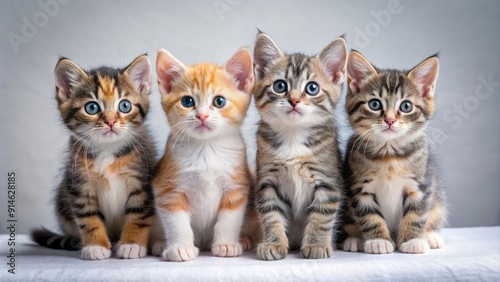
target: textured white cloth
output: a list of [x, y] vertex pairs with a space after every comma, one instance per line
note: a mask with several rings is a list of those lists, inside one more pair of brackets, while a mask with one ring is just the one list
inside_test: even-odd
[[283, 260], [270, 262], [257, 260], [254, 252], [247, 252], [237, 258], [215, 258], [208, 252], [202, 252], [195, 261], [179, 263], [162, 261], [158, 258], [150, 256], [141, 259], [127, 260], [112, 258], [102, 261], [84, 261], [79, 259], [79, 252], [53, 250], [40, 247], [31, 242], [27, 235], [16, 235], [16, 274], [9, 273], [7, 263], [7, 235], [0, 235], [1, 264], [0, 281], [225, 281], [400, 281], [500, 281], [500, 226], [498, 227], [452, 228], [441, 231], [445, 241], [445, 248], [438, 250], [432, 250], [425, 254], [416, 255], [404, 254], [398, 252], [386, 255], [373, 255], [361, 253], [350, 253], [337, 250], [331, 259], [317, 260], [303, 260], [298, 252], [293, 251]]

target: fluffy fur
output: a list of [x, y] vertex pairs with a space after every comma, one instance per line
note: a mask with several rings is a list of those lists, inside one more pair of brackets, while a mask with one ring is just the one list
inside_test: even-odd
[[71, 249], [82, 249], [81, 254], [82, 259], [96, 260], [108, 258], [111, 254], [111, 242], [118, 242], [116, 251], [119, 258], [136, 258], [145, 256], [148, 236], [154, 209], [154, 199], [151, 185], [154, 163], [154, 154], [144, 120], [148, 112], [151, 77], [150, 62], [145, 54], [136, 58], [128, 67], [121, 69], [102, 67], [88, 71], [85, 71], [69, 59], [61, 58], [55, 68], [56, 98], [62, 119], [71, 134], [67, 160], [63, 179], [56, 191], [55, 201], [57, 218], [64, 235], [58, 235], [45, 229], [33, 230], [32, 238], [41, 245], [52, 248]]
[[446, 213], [443, 190], [440, 183], [434, 158], [429, 147], [425, 129], [434, 112], [434, 91], [439, 69], [439, 61], [437, 56], [430, 57], [409, 71], [387, 70], [375, 68], [358, 52], [352, 51], [349, 57], [348, 68], [348, 90], [346, 108], [350, 122], [355, 132], [349, 141], [346, 153], [345, 165], [345, 176], [347, 180], [347, 203], [345, 211], [343, 228], [345, 232], [340, 243], [345, 251], [360, 251], [377, 254], [393, 252], [396, 248], [405, 253], [423, 253], [429, 249], [442, 247], [443, 241], [437, 232], [444, 224]]
[[221, 67], [211, 63], [202, 63], [192, 66], [185, 66], [164, 49], [159, 49], [156, 67], [163, 108], [167, 116], [171, 131], [167, 141], [165, 153], [159, 164], [153, 184], [157, 202], [157, 208], [166, 239], [166, 243], [156, 251], [161, 252], [164, 260], [175, 261], [186, 261], [194, 259], [200, 250], [210, 249], [214, 255], [225, 257], [239, 256], [243, 249], [251, 248], [247, 239], [240, 243], [240, 235], [250, 191], [252, 180], [246, 157], [246, 147], [240, 132], [240, 128], [251, 100], [251, 91], [253, 87], [253, 67], [251, 57], [247, 49], [241, 49]]
[[307, 56], [300, 53], [284, 54], [267, 34], [259, 33], [256, 40], [254, 55], [257, 78], [254, 90], [254, 96], [261, 118], [257, 136], [257, 183], [255, 187], [256, 205], [263, 233], [263, 242], [258, 246], [257, 255], [262, 260], [275, 260], [284, 258], [290, 248], [300, 248], [303, 257], [313, 259], [330, 257], [333, 251], [332, 245], [333, 231], [341, 198], [342, 183], [341, 172], [341, 158], [337, 138], [337, 127], [334, 118], [334, 109], [341, 95], [342, 83], [345, 77], [347, 56], [346, 45], [343, 38], [337, 38], [315, 56]]

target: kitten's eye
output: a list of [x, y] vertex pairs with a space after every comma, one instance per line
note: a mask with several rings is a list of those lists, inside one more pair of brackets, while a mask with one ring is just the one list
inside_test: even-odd
[[273, 90], [277, 93], [283, 93], [287, 91], [287, 83], [283, 80], [278, 80], [274, 82], [273, 86]]
[[411, 102], [407, 101], [403, 101], [400, 106], [400, 110], [405, 113], [407, 113], [411, 112], [413, 108], [413, 104]]
[[319, 92], [319, 87], [317, 83], [313, 82], [309, 82], [308, 84], [307, 82], [305, 89], [307, 94], [314, 96], [318, 94]]
[[123, 113], [128, 113], [130, 112], [132, 108], [132, 104], [127, 100], [122, 100], [119, 104], [119, 110]]
[[371, 100], [370, 100], [368, 104], [370, 109], [374, 111], [377, 111], [381, 109], [382, 107], [382, 106], [381, 102], [377, 99], [373, 99]]
[[94, 115], [100, 112], [100, 108], [98, 103], [96, 102], [88, 102], [85, 106], [85, 111], [90, 115]]
[[223, 107], [226, 105], [226, 100], [225, 98], [221, 96], [217, 96], [213, 101], [213, 105], [218, 108], [222, 108]]
[[186, 107], [187, 108], [193, 107], [195, 103], [194, 102], [193, 98], [189, 96], [186, 96], [182, 98], [181, 101], [182, 106]]

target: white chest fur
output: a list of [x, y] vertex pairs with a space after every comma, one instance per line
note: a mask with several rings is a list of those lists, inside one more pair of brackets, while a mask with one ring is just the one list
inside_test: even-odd
[[241, 154], [245, 152], [245, 146], [243, 140], [240, 136], [227, 137], [211, 140], [192, 140], [179, 145], [174, 152], [176, 161], [180, 166], [180, 176], [179, 191], [184, 192], [188, 200], [191, 219], [191, 226], [193, 230], [195, 239], [197, 245], [205, 248], [209, 247], [212, 241], [213, 231], [219, 205], [224, 191], [234, 189], [232, 177], [234, 173], [234, 168], [242, 164]]
[[409, 187], [416, 187], [416, 182], [411, 177], [407, 169], [401, 166], [403, 164], [393, 161], [382, 165], [378, 164], [378, 168], [374, 174], [374, 180], [364, 187], [364, 192], [372, 193], [375, 194], [380, 210], [385, 220], [390, 231], [396, 232], [403, 217], [403, 197], [405, 190], [409, 189]]

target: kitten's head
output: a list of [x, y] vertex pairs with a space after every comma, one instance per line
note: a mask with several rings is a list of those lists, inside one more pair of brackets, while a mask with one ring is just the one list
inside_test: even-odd
[[345, 78], [347, 55], [347, 48], [343, 38], [337, 38], [328, 45], [316, 56], [307, 56], [301, 53], [287, 54], [283, 53], [269, 36], [262, 32], [257, 35], [254, 51], [256, 81], [254, 92], [254, 98], [262, 119], [268, 123], [278, 126], [303, 126], [307, 127], [322, 123], [331, 118], [336, 104], [341, 96], [342, 84]]
[[149, 97], [151, 82], [150, 64], [146, 55], [140, 55], [130, 65], [122, 69], [103, 67], [97, 68], [89, 71], [85, 71], [72, 61], [66, 58], [61, 58], [55, 68], [56, 98], [61, 116], [65, 124], [75, 138], [90, 145], [103, 145], [126, 141], [133, 137], [142, 127], [146, 115], [149, 109]]
[[201, 63], [191, 66], [186, 66], [179, 61], [163, 48], [158, 51], [156, 65], [159, 88], [162, 95], [162, 105], [173, 133], [182, 135], [186, 134], [197, 139], [203, 139], [230, 134], [238, 134], [251, 100], [251, 93], [253, 86], [253, 69], [252, 60], [248, 49], [242, 48], [227, 61], [224, 66], [219, 66], [212, 63]]
[[439, 69], [439, 61], [436, 55], [428, 58], [409, 71], [402, 71], [390, 69], [385, 70], [376, 68], [358, 52], [352, 51], [349, 56], [348, 65], [348, 91], [346, 107], [350, 122], [357, 134], [371, 134], [371, 138], [384, 141], [414, 136], [423, 132], [434, 111], [434, 92]]

